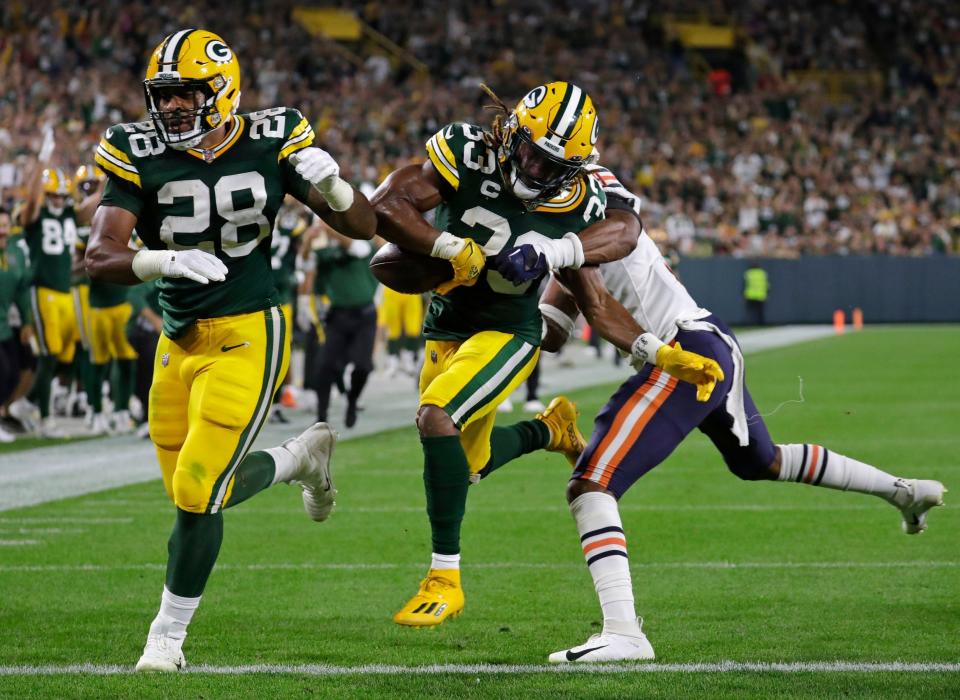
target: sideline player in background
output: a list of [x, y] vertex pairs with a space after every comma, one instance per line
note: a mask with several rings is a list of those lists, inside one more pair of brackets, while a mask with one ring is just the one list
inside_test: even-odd
[[[301, 482], [305, 509], [314, 521], [326, 520], [335, 504], [328, 463], [336, 437], [326, 424], [316, 424], [279, 447], [248, 453], [290, 359], [286, 323], [277, 303], [270, 258], [270, 239], [275, 217], [286, 193], [291, 193], [336, 229], [353, 237], [371, 239], [377, 219], [365, 197], [339, 177], [339, 167], [329, 154], [313, 145], [314, 132], [298, 110], [283, 107], [237, 115], [241, 86], [238, 60], [222, 38], [206, 30], [185, 29], [166, 37], [150, 56], [144, 86], [150, 121], [116, 125], [106, 131], [95, 158], [110, 177], [94, 222], [86, 261], [91, 278], [127, 285], [158, 279], [164, 332], [158, 345], [149, 409], [149, 423], [167, 493], [176, 506], [176, 521], [169, 542], [169, 559], [160, 610], [152, 624], [137, 670], [171, 671], [184, 668], [182, 646], [188, 626], [216, 560], [223, 537], [223, 511], [278, 482]], [[134, 226], [148, 249], [133, 252], [128, 245]]]
[[329, 229], [326, 233], [328, 245], [313, 251], [314, 263], [306, 273], [302, 288], [303, 292], [328, 296], [329, 306], [323, 320], [325, 343], [315, 368], [307, 369], [313, 374], [312, 383], [316, 390], [318, 421], [327, 422], [331, 388], [343, 380], [347, 364], [353, 365], [345, 395], [347, 404], [343, 424], [348, 428], [355, 426], [358, 416], [358, 402], [373, 368], [373, 354], [376, 337], [377, 312], [373, 302], [378, 283], [369, 269], [369, 262], [375, 252], [371, 242], [352, 240]]
[[[486, 256], [494, 256], [515, 243], [529, 243], [544, 266], [540, 272], [619, 259], [636, 244], [636, 233], [624, 237], [624, 224], [616, 218], [604, 222], [605, 198], [596, 180], [584, 176], [583, 168], [594, 156], [598, 132], [597, 114], [589, 96], [574, 84], [555, 82], [532, 89], [512, 111], [497, 99], [501, 111], [490, 133], [472, 124], [452, 123], [439, 130], [427, 143], [428, 161], [402, 168], [390, 175], [373, 198], [379, 221], [378, 235], [406, 249], [451, 260], [455, 278], [434, 291], [425, 323], [425, 361], [420, 380], [420, 405], [416, 419], [424, 455], [424, 480], [433, 551], [430, 568], [416, 595], [393, 617], [399, 625], [435, 626], [464, 608], [464, 596], [460, 581], [460, 530], [465, 511], [468, 485], [484, 472], [537, 449], [558, 450], [574, 461], [585, 443], [576, 426], [577, 409], [567, 398], [557, 397], [537, 419], [495, 428], [496, 406], [524, 382], [538, 359], [542, 321], [537, 309], [538, 287], [533, 279], [517, 286], [486, 266]], [[422, 214], [437, 207], [435, 229]], [[577, 233], [589, 226], [593, 233], [581, 241]]]
[[[741, 479], [787, 481], [879, 496], [901, 511], [905, 533], [914, 534], [925, 530], [928, 509], [941, 504], [945, 487], [938, 481], [903, 479], [815, 444], [774, 444], [744, 382], [744, 360], [734, 335], [722, 321], [698, 305], [671, 272], [654, 242], [643, 232], [635, 251], [623, 259], [594, 268], [560, 272], [561, 284], [552, 279], [539, 306], [550, 328], [543, 346], [555, 351], [564, 343], [575, 323], [579, 308], [595, 332], [630, 354], [637, 372], [622, 384], [597, 416], [591, 442], [579, 457], [566, 494], [603, 613], [604, 627], [584, 644], [549, 655], [550, 662], [591, 662], [654, 658], [654, 652], [636, 616], [625, 536], [616, 502], [638, 479], [666, 459], [695, 427], [709, 436], [731, 471]], [[653, 363], [674, 342], [720, 364], [724, 375], [705, 402], [702, 388], [680, 383]], [[639, 227], [640, 199], [628, 192], [609, 171], [602, 169], [595, 173], [608, 193], [632, 199]], [[629, 310], [632, 319], [616, 312], [619, 305]], [[609, 304], [610, 293], [620, 304]]]
[[30, 252], [32, 271], [31, 303], [40, 353], [33, 393], [41, 415], [40, 436], [57, 437], [61, 435], [50, 413], [51, 385], [58, 362], [69, 364], [73, 362], [79, 334], [71, 291], [73, 253], [77, 238], [77, 226], [87, 224], [97, 205], [97, 197], [87, 197], [77, 208], [67, 199], [71, 193], [70, 180], [63, 170], [48, 167], [55, 145], [53, 129], [47, 128], [37, 162], [27, 177], [26, 200], [19, 212], [19, 217]]
[[[295, 198], [287, 195], [276, 218], [271, 244], [271, 262], [278, 299], [288, 330], [288, 342], [292, 341], [294, 322], [294, 302], [298, 287], [296, 266], [298, 257], [298, 251], [309, 224], [307, 212]], [[273, 407], [270, 417], [271, 423], [288, 423], [289, 419], [283, 414], [280, 406], [284, 387], [290, 383], [291, 377], [288, 372], [274, 396]]]
[[[84, 265], [84, 259], [90, 235], [90, 222], [77, 226], [77, 240], [74, 247], [75, 257], [71, 290], [79, 341], [82, 352], [78, 353], [75, 359], [75, 372], [91, 410], [91, 432], [98, 434], [107, 432], [107, 426], [103, 416], [97, 416], [100, 409], [94, 400], [98, 393], [102, 394], [102, 377], [97, 384], [96, 370], [93, 364], [91, 340], [92, 335], [90, 301], [91, 284]], [[97, 203], [106, 177], [100, 168], [92, 164], [85, 164], [78, 167], [74, 177], [74, 193], [77, 201], [82, 201], [89, 197], [96, 197]]]
[[[22, 351], [20, 334], [14, 332], [9, 321], [10, 312], [15, 306], [19, 314], [22, 326], [28, 330], [22, 334], [28, 336], [30, 325], [29, 284], [30, 272], [24, 251], [16, 242], [11, 242], [12, 218], [10, 212], [0, 206], [0, 407], [5, 406], [13, 396], [20, 380]], [[14, 441], [14, 435], [6, 430], [0, 424], [0, 442], [7, 443]]]

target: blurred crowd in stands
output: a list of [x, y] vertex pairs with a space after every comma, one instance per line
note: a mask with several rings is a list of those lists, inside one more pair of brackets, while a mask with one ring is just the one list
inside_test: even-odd
[[[144, 118], [141, 82], [148, 53], [166, 34], [185, 26], [203, 26], [221, 34], [241, 58], [244, 110], [280, 105], [300, 107], [351, 180], [374, 185], [399, 164], [424, 158], [423, 142], [442, 124], [455, 120], [491, 121], [479, 83], [486, 82], [510, 105], [537, 83], [565, 79], [587, 88], [599, 110], [601, 160], [643, 197], [645, 227], [667, 248], [686, 255], [792, 256], [810, 254], [957, 254], [960, 233], [960, 11], [953, 0], [892, 0], [860, 1], [698, 0], [521, 0], [321, 3], [352, 9], [368, 25], [420, 61], [426, 70], [360, 46], [313, 37], [293, 19], [293, 0], [159, 4], [136, 0], [99, 0], [82, 4], [63, 0], [8, 0], [0, 5], [0, 203], [11, 205], [26, 165], [37, 151], [44, 122], [56, 126], [59, 164], [71, 167], [90, 160], [99, 135], [109, 124]], [[736, 52], [692, 52], [670, 34], [663, 13], [666, 7], [676, 17], [736, 26]]]

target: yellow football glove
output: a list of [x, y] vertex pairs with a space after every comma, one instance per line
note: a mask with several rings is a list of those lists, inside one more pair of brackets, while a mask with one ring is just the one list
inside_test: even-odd
[[684, 351], [678, 342], [673, 347], [663, 343], [652, 334], [646, 333], [637, 338], [633, 343], [631, 364], [638, 370], [647, 361], [680, 380], [696, 385], [697, 389], [697, 401], [702, 402], [708, 401], [718, 381], [723, 381], [724, 375], [722, 369], [716, 361], [693, 352]]
[[445, 294], [456, 287], [461, 286], [471, 286], [475, 284], [485, 265], [486, 257], [482, 247], [472, 240], [468, 239], [459, 239], [465, 243], [460, 250], [449, 259], [454, 271], [454, 278], [438, 286], [435, 290], [441, 294]]

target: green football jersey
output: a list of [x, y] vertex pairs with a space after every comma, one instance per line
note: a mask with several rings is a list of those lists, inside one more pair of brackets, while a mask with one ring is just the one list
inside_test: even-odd
[[65, 206], [59, 214], [52, 213], [46, 206], [42, 206], [37, 219], [24, 227], [24, 237], [29, 248], [32, 271], [32, 285], [49, 288], [62, 292], [69, 292], [71, 284], [71, 271], [74, 249], [77, 239], [77, 230], [75, 214], [73, 206]]
[[109, 176], [101, 204], [125, 208], [137, 216], [136, 231], [149, 249], [200, 249], [216, 255], [229, 268], [224, 282], [204, 285], [185, 279], [161, 278], [158, 282], [166, 336], [179, 338], [196, 319], [251, 313], [278, 303], [271, 263], [271, 238], [275, 217], [287, 192], [304, 201], [311, 185], [297, 174], [288, 156], [314, 142], [314, 131], [298, 110], [280, 107], [232, 117], [225, 140], [213, 149], [180, 151], [166, 147], [150, 122], [119, 124], [107, 130], [96, 152], [96, 162]]
[[305, 217], [298, 207], [292, 207], [284, 206], [280, 211], [276, 219], [271, 246], [271, 263], [274, 275], [274, 283], [278, 292], [279, 304], [291, 303], [296, 291], [296, 260], [300, 236], [307, 227]]
[[[464, 123], [453, 123], [438, 131], [426, 144], [431, 163], [453, 191], [436, 210], [435, 225], [438, 229], [479, 242], [487, 256], [492, 256], [509, 247], [534, 241], [538, 238], [559, 239], [569, 232], [576, 233], [604, 217], [606, 198], [596, 179], [583, 175], [557, 197], [531, 211], [505, 187], [498, 170], [495, 150], [484, 143], [482, 128]], [[457, 287], [446, 295], [433, 292], [424, 324], [424, 336], [430, 339], [465, 339], [483, 330], [495, 330], [517, 335], [527, 342], [539, 346], [542, 322], [538, 307], [538, 281], [515, 286], [493, 269], [485, 268], [475, 285]]]

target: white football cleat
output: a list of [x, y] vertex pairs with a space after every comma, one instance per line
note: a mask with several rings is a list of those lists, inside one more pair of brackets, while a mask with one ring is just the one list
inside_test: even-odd
[[653, 648], [646, 636], [641, 632], [638, 637], [604, 632], [591, 636], [584, 644], [550, 654], [548, 659], [552, 663], [594, 663], [624, 661], [653, 660], [655, 656]]
[[543, 412], [546, 408], [542, 401], [538, 399], [534, 399], [525, 402], [523, 408], [525, 412], [539, 413]]
[[330, 462], [337, 435], [327, 423], [320, 422], [313, 425], [297, 437], [286, 441], [281, 445], [294, 455], [298, 463], [298, 468], [291, 478], [291, 482], [299, 483], [303, 490], [303, 502], [306, 512], [314, 521], [321, 522], [327, 519], [333, 510], [337, 493], [330, 470]]
[[57, 423], [53, 415], [51, 415], [41, 420], [38, 436], [42, 438], [59, 439], [66, 436]]
[[903, 518], [902, 527], [905, 534], [917, 534], [923, 532], [927, 527], [927, 513], [932, 507], [944, 505], [943, 494], [948, 491], [940, 481], [930, 480], [898, 479], [897, 484], [898, 490], [890, 501], [901, 511]]
[[139, 672], [172, 672], [183, 671], [187, 665], [182, 650], [183, 639], [176, 639], [166, 635], [150, 634], [148, 638], [142, 655], [136, 665], [135, 670]]
[[504, 413], [511, 413], [514, 409], [514, 405], [511, 399], [509, 397], [497, 406], [497, 411]]
[[33, 434], [39, 434], [40, 424], [40, 413], [37, 407], [24, 398], [20, 398], [8, 407], [9, 414], [14, 418], [21, 423], [26, 433]]

